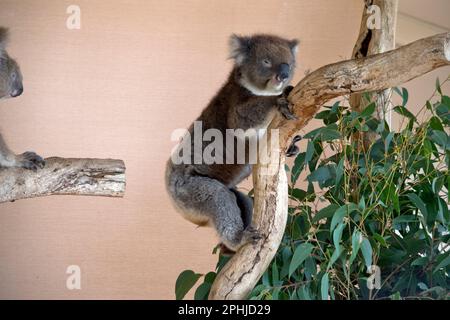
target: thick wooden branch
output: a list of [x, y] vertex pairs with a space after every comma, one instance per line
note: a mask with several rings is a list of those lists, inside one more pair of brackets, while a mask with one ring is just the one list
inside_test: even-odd
[[[361, 59], [345, 61], [325, 66], [311, 73], [298, 83], [289, 96], [293, 109], [299, 120], [295, 121], [288, 121], [277, 117], [272, 123], [270, 128], [278, 128], [280, 132], [280, 145], [279, 150], [285, 151], [293, 135], [306, 125], [324, 103], [336, 97], [362, 92], [380, 90], [399, 85], [410, 80], [442, 66], [450, 64], [450, 33], [445, 33], [420, 40], [395, 50]], [[266, 165], [258, 164], [254, 170], [254, 187], [255, 193], [254, 216], [253, 224], [265, 236], [258, 244], [245, 246], [240, 249], [216, 277], [209, 296], [210, 299], [245, 299], [251, 291], [272, 260], [283, 236], [288, 214], [288, 203], [287, 180], [284, 168], [284, 151], [277, 154], [276, 150], [270, 150], [271, 154], [278, 155], [278, 160]]]
[[125, 191], [125, 166], [123, 160], [99, 159], [80, 159], [58, 158], [55, 157], [46, 159], [46, 166], [42, 169], [40, 169], [35, 172], [20, 168], [4, 168], [0, 169], [0, 203], [22, 199], [42, 196], [55, 195], [78, 195], [122, 197]]

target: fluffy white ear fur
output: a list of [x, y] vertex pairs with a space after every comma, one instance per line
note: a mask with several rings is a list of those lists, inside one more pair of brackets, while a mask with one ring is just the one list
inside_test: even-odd
[[299, 44], [300, 44], [299, 40], [295, 39], [294, 39], [290, 41], [290, 47], [294, 55], [296, 55], [298, 52]]
[[0, 27], [0, 50], [5, 50], [8, 40], [8, 29], [3, 27]]
[[234, 59], [237, 65], [241, 65], [245, 59], [245, 57], [247, 49], [247, 41], [249, 40], [244, 37], [241, 37], [235, 34], [232, 34], [229, 39], [229, 58]]

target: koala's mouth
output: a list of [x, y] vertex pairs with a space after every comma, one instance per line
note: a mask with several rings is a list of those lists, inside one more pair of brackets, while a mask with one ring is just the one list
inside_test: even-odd
[[273, 76], [275, 77], [272, 77], [267, 81], [266, 86], [267, 89], [271, 89], [275, 91], [281, 91], [286, 83], [288, 81], [286, 80], [281, 79], [277, 76]]

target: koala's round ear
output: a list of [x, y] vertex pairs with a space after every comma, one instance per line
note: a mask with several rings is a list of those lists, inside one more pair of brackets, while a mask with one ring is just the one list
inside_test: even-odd
[[235, 35], [237, 34], [233, 34], [230, 36], [229, 43], [229, 58], [234, 59], [236, 64], [240, 65], [244, 62], [248, 55], [250, 51], [251, 45], [251, 39], [250, 37], [246, 37]]
[[289, 46], [293, 54], [296, 55], [298, 51], [299, 44], [300, 44], [299, 40], [295, 39], [289, 41]]
[[5, 50], [7, 44], [8, 38], [8, 29], [3, 27], [0, 27], [0, 50]]

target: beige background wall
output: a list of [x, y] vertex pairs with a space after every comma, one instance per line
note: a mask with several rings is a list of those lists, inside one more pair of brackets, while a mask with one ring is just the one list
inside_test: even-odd
[[[271, 0], [193, 1], [112, 1], [0, 0], [0, 24], [11, 29], [10, 54], [19, 60], [24, 76], [25, 93], [20, 98], [0, 102], [0, 121], [3, 134], [13, 149], [18, 152], [32, 149], [44, 156], [121, 158], [127, 163], [127, 191], [124, 199], [77, 197], [52, 197], [18, 201], [0, 206], [0, 298], [173, 298], [175, 278], [184, 268], [206, 273], [213, 269], [217, 258], [210, 253], [217, 241], [211, 229], [199, 229], [182, 219], [170, 205], [163, 186], [164, 164], [174, 143], [169, 140], [174, 129], [188, 126], [223, 82], [231, 66], [226, 50], [227, 38], [231, 33], [269, 32], [300, 39], [299, 64], [295, 81], [301, 78], [305, 71], [349, 57], [359, 29], [362, 6], [359, 0], [281, 1]], [[71, 4], [80, 5], [82, 12], [82, 30], [66, 30], [66, 7]], [[66, 267], [73, 264], [80, 265], [82, 274], [82, 290], [66, 290]], [[431, 94], [432, 86], [423, 89], [425, 96]]]

